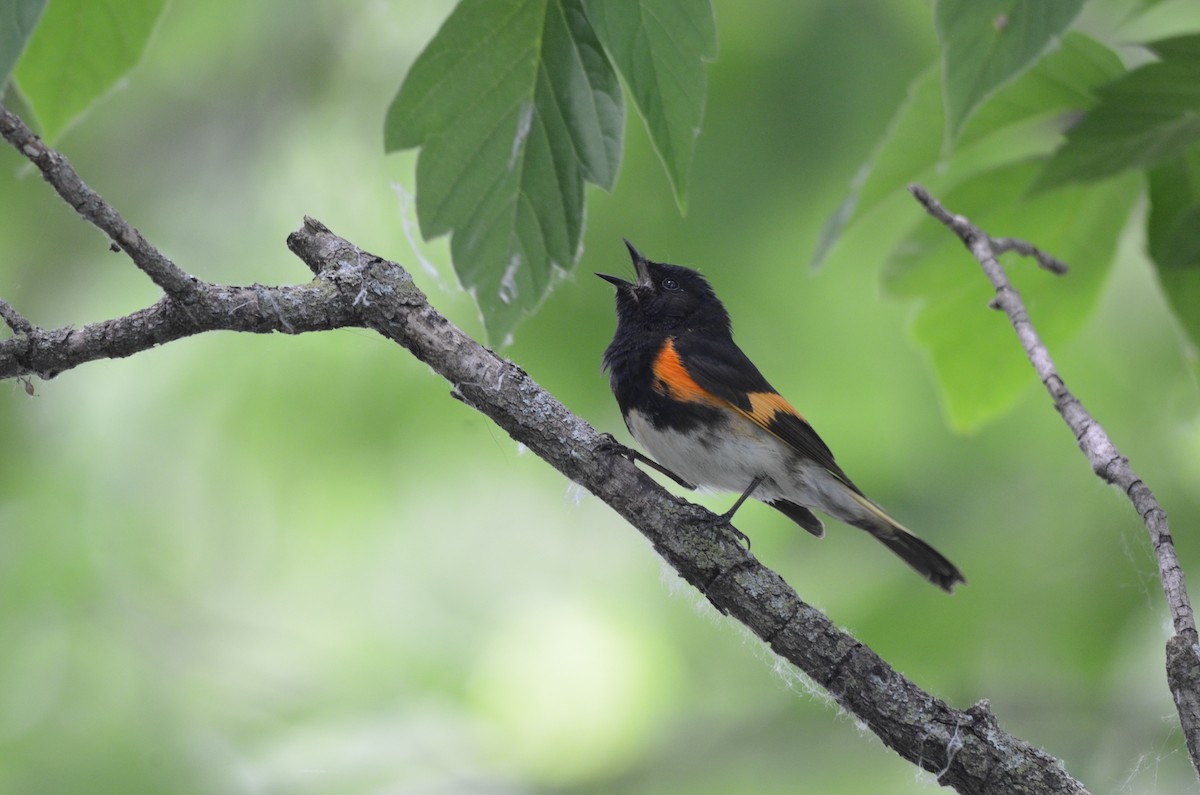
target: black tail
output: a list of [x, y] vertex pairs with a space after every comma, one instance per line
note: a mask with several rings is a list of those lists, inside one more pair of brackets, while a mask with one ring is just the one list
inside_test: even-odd
[[948, 592], [952, 592], [956, 584], [967, 582], [958, 568], [931, 546], [916, 536], [904, 530], [890, 528], [886, 531], [881, 531], [875, 528], [865, 528], [919, 573], [933, 583]]
[[953, 592], [955, 585], [966, 582], [965, 577], [950, 561], [890, 516], [877, 505], [855, 490], [848, 493], [861, 509], [852, 516], [838, 516], [844, 521], [867, 531], [895, 553], [919, 573], [934, 584], [948, 592]]

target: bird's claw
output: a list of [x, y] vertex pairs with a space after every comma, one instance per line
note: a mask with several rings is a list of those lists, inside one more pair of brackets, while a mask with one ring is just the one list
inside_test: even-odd
[[747, 552], [751, 547], [751, 541], [749, 537], [735, 526], [731, 523], [732, 515], [735, 511], [727, 511], [726, 513], [712, 516], [699, 521], [699, 525], [702, 529], [709, 530], [715, 530], [722, 527], [726, 528], [734, 534]]

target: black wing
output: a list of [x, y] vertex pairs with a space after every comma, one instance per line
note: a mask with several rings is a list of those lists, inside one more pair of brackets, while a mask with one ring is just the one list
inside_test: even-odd
[[707, 338], [682, 335], [673, 342], [686, 371], [701, 388], [728, 402], [741, 413], [840, 479], [857, 493], [863, 494], [838, 466], [831, 451], [808, 422], [767, 381], [751, 361], [731, 339], [714, 340]]

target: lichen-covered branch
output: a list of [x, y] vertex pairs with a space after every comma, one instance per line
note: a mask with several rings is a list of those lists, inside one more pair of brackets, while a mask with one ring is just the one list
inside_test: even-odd
[[658, 552], [720, 611], [742, 622], [781, 656], [791, 662], [831, 694], [837, 703], [866, 723], [882, 741], [906, 759], [940, 775], [939, 781], [964, 793], [1079, 793], [1086, 792], [1050, 755], [1000, 730], [985, 701], [965, 711], [954, 709], [905, 678], [865, 645], [838, 629], [823, 613], [802, 601], [791, 587], [740, 545], [732, 534], [710, 530], [712, 513], [670, 495], [627, 460], [608, 439], [572, 413], [521, 370], [471, 339], [431, 307], [399, 266], [363, 252], [309, 219], [289, 238], [288, 245], [317, 273], [340, 272], [346, 294], [361, 297], [363, 323], [402, 345], [448, 380], [462, 400], [487, 415], [518, 441], [613, 508], [648, 538]]
[[360, 325], [355, 307], [329, 300], [329, 286], [318, 280], [306, 285], [229, 287], [197, 281], [185, 301], [164, 296], [153, 305], [126, 316], [78, 327], [68, 326], [49, 330], [31, 326], [0, 342], [0, 378], [32, 376], [47, 379], [81, 364], [103, 358], [122, 358], [177, 339], [209, 331], [224, 330], [257, 333], [299, 333]]
[[1006, 313], [1034, 369], [1094, 470], [1101, 479], [1125, 492], [1148, 531], [1156, 557], [1160, 578], [1176, 634], [1167, 642], [1167, 679], [1173, 694], [1194, 767], [1200, 772], [1200, 648], [1195, 620], [1182, 569], [1177, 558], [1165, 511], [1101, 426], [1064, 384], [1048, 351], [1034, 327], [1018, 291], [1014, 287], [996, 257], [1009, 250], [1035, 258], [1042, 267], [1062, 275], [1067, 266], [1028, 243], [1010, 238], [993, 238], [963, 216], [950, 213], [920, 185], [910, 185], [910, 191], [930, 214], [958, 236], [980, 265], [997, 292], [990, 305]]

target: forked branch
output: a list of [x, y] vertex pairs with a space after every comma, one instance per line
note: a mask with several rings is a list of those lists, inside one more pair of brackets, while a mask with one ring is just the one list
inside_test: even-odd
[[1148, 530], [1175, 633], [1167, 642], [1167, 677], [1179, 715], [1193, 765], [1200, 772], [1200, 649], [1194, 615], [1186, 587], [1185, 576], [1177, 558], [1165, 511], [1101, 426], [1067, 388], [1048, 351], [1034, 327], [1018, 291], [997, 259], [1000, 254], [1010, 251], [1035, 258], [1042, 267], [1062, 275], [1067, 266], [1028, 243], [1010, 238], [993, 238], [963, 216], [952, 214], [923, 188], [914, 184], [908, 188], [929, 214], [957, 235], [977, 261], [997, 292], [990, 305], [1005, 312], [1037, 374], [1098, 477], [1123, 491]]

